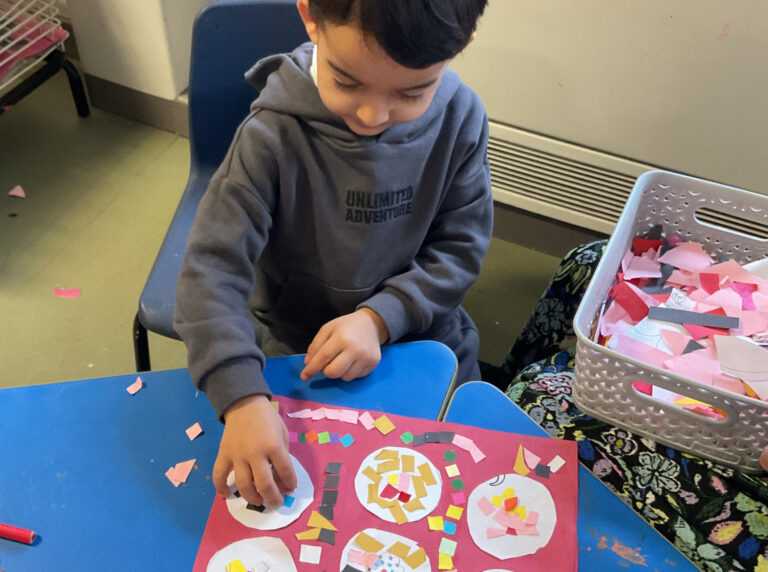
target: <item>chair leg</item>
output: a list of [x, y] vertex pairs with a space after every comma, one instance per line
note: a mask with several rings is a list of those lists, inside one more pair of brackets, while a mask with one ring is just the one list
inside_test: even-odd
[[77, 111], [79, 117], [84, 118], [88, 117], [90, 113], [89, 105], [85, 93], [81, 77], [74, 65], [69, 60], [64, 59], [62, 66], [68, 77], [70, 87]]
[[137, 313], [134, 319], [133, 328], [133, 336], [136, 372], [151, 371], [148, 341], [148, 333], [146, 329], [140, 322]]

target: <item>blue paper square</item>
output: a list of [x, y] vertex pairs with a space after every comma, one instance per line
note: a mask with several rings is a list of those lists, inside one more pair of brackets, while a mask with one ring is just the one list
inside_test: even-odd
[[284, 496], [284, 502], [283, 506], [287, 506], [285, 507], [291, 508], [296, 498], [290, 495], [286, 494]]
[[348, 447], [355, 442], [354, 438], [349, 434], [347, 434], [339, 440], [341, 441], [341, 442], [345, 448]]
[[456, 531], [456, 523], [445, 520], [443, 522], [443, 532], [447, 534], [455, 535]]

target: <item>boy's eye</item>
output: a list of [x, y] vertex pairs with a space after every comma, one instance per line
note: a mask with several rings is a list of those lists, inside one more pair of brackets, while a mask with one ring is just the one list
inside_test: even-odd
[[417, 101], [422, 98], [423, 94], [422, 93], [414, 94], [410, 94], [400, 93], [399, 95], [402, 100], [409, 102], [413, 102]]
[[353, 90], [357, 88], [359, 86], [356, 84], [351, 84], [342, 82], [337, 79], [334, 78], [334, 83], [336, 87], [342, 90]]

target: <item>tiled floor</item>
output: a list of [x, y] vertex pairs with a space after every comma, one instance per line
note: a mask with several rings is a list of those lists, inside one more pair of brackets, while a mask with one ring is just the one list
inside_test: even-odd
[[[89, 119], [77, 118], [64, 74], [60, 74], [0, 117], [0, 361], [0, 387], [113, 375], [134, 371], [131, 325], [140, 292], [186, 180], [189, 161], [187, 139], [94, 109]], [[500, 363], [560, 259], [495, 238], [479, 279], [466, 298], [465, 305], [479, 325], [482, 341], [481, 360]], [[185, 367], [185, 352], [181, 343], [151, 335], [150, 344], [154, 369]], [[60, 299], [51, 292], [55, 288], [83, 288], [78, 299]], [[27, 199], [9, 197], [7, 193], [16, 185], [24, 187]]]

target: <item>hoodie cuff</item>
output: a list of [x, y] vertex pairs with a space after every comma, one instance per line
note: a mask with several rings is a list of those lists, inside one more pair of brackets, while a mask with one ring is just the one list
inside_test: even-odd
[[234, 402], [246, 396], [261, 394], [266, 396], [271, 400], [272, 396], [263, 374], [261, 361], [254, 358], [245, 358], [225, 363], [212, 371], [201, 383], [201, 388], [206, 394], [219, 420], [223, 423], [223, 414]]
[[398, 341], [402, 337], [410, 332], [418, 330], [411, 313], [399, 297], [390, 291], [381, 291], [359, 305], [357, 309], [365, 307], [370, 309], [378, 314], [384, 321], [387, 327], [389, 334], [389, 343], [393, 343]]

